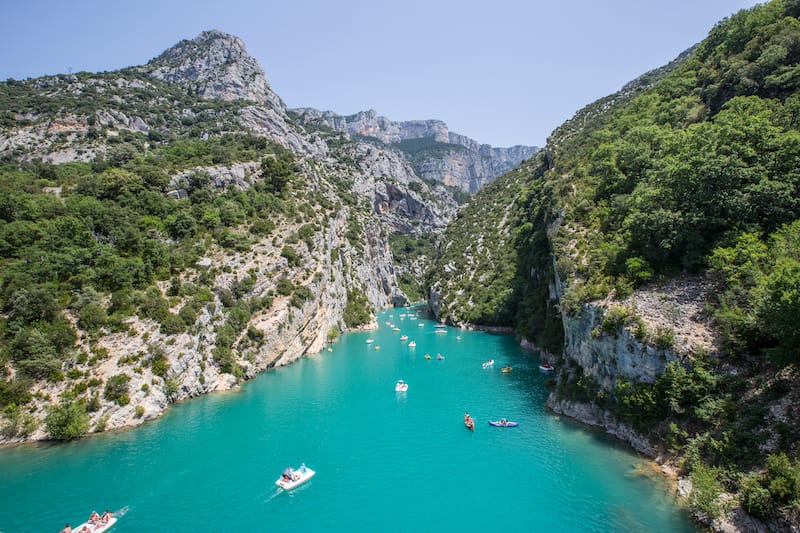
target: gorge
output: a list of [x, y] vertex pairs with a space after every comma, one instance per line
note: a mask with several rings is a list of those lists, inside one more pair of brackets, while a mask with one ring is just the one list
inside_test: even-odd
[[715, 530], [790, 530], [800, 528], [800, 432], [797, 427], [800, 254], [799, 114], [800, 10], [795, 0], [773, 0], [720, 21], [703, 41], [670, 62], [582, 109], [552, 133], [545, 147], [490, 148], [452, 132], [437, 120], [394, 122], [370, 110], [347, 116], [308, 108], [288, 109], [239, 39], [215, 30], [176, 45], [145, 65], [104, 73], [79, 73], [0, 83], [2, 180], [0, 231], [4, 422], [1, 442], [69, 438], [140, 423], [160, 416], [171, 402], [236, 386], [260, 373], [322, 350], [342, 332], [375, 326], [375, 312], [423, 295], [437, 320], [454, 326], [504, 329], [556, 367], [548, 382], [550, 409], [604, 428], [675, 472], [695, 518]]

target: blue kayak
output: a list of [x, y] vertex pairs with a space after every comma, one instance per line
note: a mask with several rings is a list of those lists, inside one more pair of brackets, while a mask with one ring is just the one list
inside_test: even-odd
[[488, 423], [493, 426], [500, 427], [515, 427], [519, 425], [517, 422], [505, 421], [491, 421], [491, 419]]

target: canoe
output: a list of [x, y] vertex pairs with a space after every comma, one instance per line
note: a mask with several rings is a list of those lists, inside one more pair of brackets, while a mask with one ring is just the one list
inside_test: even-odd
[[491, 419], [488, 423], [493, 426], [500, 427], [515, 427], [519, 425], [519, 423], [517, 422], [505, 421], [507, 422], [497, 421], [491, 421]]
[[285, 490], [290, 490], [304, 483], [314, 476], [316, 472], [302, 464], [297, 470], [288, 469], [285, 471], [290, 477], [289, 481], [284, 480], [283, 476], [279, 477], [275, 484]]
[[474, 421], [475, 420], [470, 417], [466, 417], [464, 420], [465, 425], [470, 431], [474, 431]]

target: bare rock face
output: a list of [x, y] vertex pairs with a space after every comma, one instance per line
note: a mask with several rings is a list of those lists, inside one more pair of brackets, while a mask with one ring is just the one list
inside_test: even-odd
[[[508, 148], [496, 148], [450, 131], [447, 125], [439, 120], [420, 120], [396, 122], [379, 115], [374, 110], [364, 111], [348, 116], [341, 116], [329, 111], [321, 111], [311, 108], [294, 109], [301, 123], [323, 126], [357, 136], [372, 138], [404, 153], [420, 178], [437, 181], [473, 193], [499, 176], [510, 170], [537, 152], [539, 147], [518, 145]], [[407, 141], [419, 141], [410, 145]]]
[[[614, 392], [618, 377], [628, 381], [652, 383], [662, 374], [666, 365], [672, 361], [687, 361], [697, 353], [715, 354], [715, 333], [703, 309], [715, 285], [703, 277], [685, 277], [668, 283], [639, 288], [629, 297], [621, 301], [601, 300], [584, 304], [577, 314], [562, 314], [565, 336], [564, 356], [581, 366], [585, 374], [591, 376], [607, 391]], [[611, 313], [622, 313], [627, 317], [626, 324], [611, 332], [604, 328], [604, 319]], [[660, 331], [662, 335], [668, 334], [671, 342], [664, 344], [656, 340]], [[634, 321], [639, 321], [642, 332], [635, 332]], [[556, 284], [560, 295], [564, 288], [558, 278]]]
[[271, 90], [263, 70], [256, 60], [248, 54], [241, 39], [217, 30], [203, 31], [194, 40], [183, 40], [148, 63], [143, 70], [158, 79], [187, 86], [197, 94], [207, 98], [227, 100], [252, 100], [262, 105], [267, 105], [284, 115], [286, 108], [281, 99]]

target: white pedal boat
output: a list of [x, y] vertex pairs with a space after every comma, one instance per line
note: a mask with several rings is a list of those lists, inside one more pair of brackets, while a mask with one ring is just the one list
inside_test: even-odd
[[290, 490], [304, 483], [310, 479], [315, 475], [315, 471], [305, 466], [305, 464], [301, 464], [299, 468], [295, 470], [288, 468], [285, 470], [281, 477], [276, 480], [275, 484], [285, 490]]

